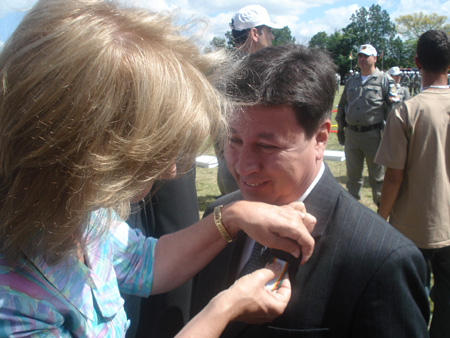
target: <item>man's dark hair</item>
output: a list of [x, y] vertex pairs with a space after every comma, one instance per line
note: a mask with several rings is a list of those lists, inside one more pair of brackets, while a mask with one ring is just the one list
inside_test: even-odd
[[433, 73], [447, 73], [450, 63], [450, 43], [448, 34], [440, 30], [429, 30], [421, 35], [418, 41], [417, 48], [417, 58], [424, 70]]
[[330, 117], [335, 93], [335, 79], [336, 67], [330, 56], [325, 51], [306, 47], [301, 45], [288, 44], [264, 48], [246, 57], [228, 85], [227, 92], [231, 99], [238, 104], [247, 105], [282, 105], [287, 104], [292, 105], [298, 122], [305, 130], [306, 136], [311, 138], [323, 120]]
[[[251, 28], [242, 30], [241, 31], [232, 29], [232, 34], [233, 40], [236, 46], [239, 46], [243, 44], [247, 41]], [[258, 26], [254, 28], [256, 28], [258, 32], [258, 34], [261, 34], [262, 32], [262, 27], [264, 26]]]

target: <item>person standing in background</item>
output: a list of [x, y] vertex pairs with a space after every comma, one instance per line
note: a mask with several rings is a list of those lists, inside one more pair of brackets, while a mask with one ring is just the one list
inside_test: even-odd
[[411, 96], [415, 96], [416, 95], [420, 92], [421, 88], [421, 76], [419, 71], [413, 71], [413, 75], [414, 74], [411, 79], [412, 83], [412, 91]]
[[397, 92], [397, 95], [400, 101], [400, 102], [406, 100], [410, 98], [410, 94], [408, 89], [407, 86], [403, 86], [401, 83], [402, 72], [401, 72], [399, 67], [395, 66], [396, 67], [393, 67], [388, 70], [388, 74], [392, 77], [395, 83]]
[[407, 88], [409, 94], [410, 78], [407, 70], [402, 70], [401, 80], [400, 83], [403, 87]]
[[340, 100], [336, 117], [338, 125], [338, 135], [339, 143], [345, 147], [347, 174], [347, 189], [356, 199], [360, 200], [360, 191], [363, 184], [363, 176], [364, 160], [366, 160], [369, 174], [369, 183], [372, 189], [373, 202], [378, 206], [381, 193], [381, 187], [384, 176], [384, 170], [383, 166], [376, 164], [374, 160], [381, 138], [384, 123], [391, 108], [392, 98], [396, 94], [391, 92], [390, 85], [395, 88], [394, 81], [376, 68], [377, 52], [371, 44], [364, 44], [359, 47], [357, 58], [361, 73], [350, 78], [347, 82]]
[[271, 31], [273, 29], [280, 29], [284, 27], [278, 23], [272, 22], [266, 9], [259, 5], [248, 5], [237, 11], [231, 20], [230, 25], [236, 49], [246, 54], [250, 54], [261, 49], [272, 45], [274, 38], [274, 36]]
[[[281, 29], [283, 26], [272, 21], [266, 9], [259, 5], [248, 5], [237, 11], [231, 20], [230, 26], [232, 30], [232, 34], [235, 44], [237, 56], [240, 58], [266, 47], [271, 46], [274, 39], [271, 29]], [[223, 139], [215, 141], [215, 150], [218, 161], [218, 166], [217, 181], [219, 189], [223, 196], [239, 189], [232, 175], [228, 170], [223, 154]]]
[[[450, 183], [449, 175], [450, 161], [450, 122], [449, 118], [450, 106], [450, 90], [447, 84], [447, 75], [450, 64], [450, 38], [444, 31], [430, 30], [421, 35], [418, 41], [415, 62], [422, 75], [423, 91], [404, 103], [389, 115], [386, 127], [375, 161], [387, 168], [382, 190], [379, 214], [418, 246], [425, 258], [431, 265], [434, 278], [434, 285], [430, 295], [434, 303], [434, 309], [430, 329], [430, 337], [435, 338], [448, 337], [450, 332]], [[428, 288], [430, 285], [431, 271], [428, 271]]]

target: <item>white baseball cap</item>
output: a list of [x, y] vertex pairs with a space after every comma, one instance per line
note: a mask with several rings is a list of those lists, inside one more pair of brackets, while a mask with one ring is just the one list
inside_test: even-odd
[[377, 57], [377, 52], [375, 48], [371, 45], [369, 44], [364, 44], [359, 47], [358, 54], [360, 54], [361, 53], [369, 56], [372, 55], [375, 57]]
[[402, 73], [399, 68], [400, 67], [394, 66], [396, 67], [393, 67], [388, 70], [388, 74], [392, 76], [394, 76], [401, 75]]
[[284, 27], [279, 24], [272, 22], [266, 9], [259, 5], [249, 5], [240, 9], [232, 18], [230, 25], [230, 27], [234, 30], [240, 31], [251, 28], [264, 25], [274, 29], [280, 29]]

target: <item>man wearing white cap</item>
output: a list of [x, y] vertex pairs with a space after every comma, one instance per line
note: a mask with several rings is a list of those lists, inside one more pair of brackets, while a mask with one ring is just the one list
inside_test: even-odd
[[396, 85], [397, 93], [398, 99], [399, 97], [400, 102], [409, 99], [410, 97], [409, 89], [408, 88], [401, 85], [401, 79], [402, 73], [399, 67], [395, 66], [396, 67], [393, 67], [388, 70], [388, 74], [392, 77]]
[[284, 27], [276, 23], [272, 22], [266, 9], [259, 5], [249, 5], [240, 9], [233, 17], [230, 26], [232, 29], [232, 34], [236, 44], [236, 46], [246, 53], [252, 53], [258, 50], [272, 45], [274, 37], [270, 29], [280, 29]]
[[[271, 46], [274, 39], [271, 29], [280, 29], [284, 27], [276, 23], [272, 22], [266, 9], [259, 5], [248, 5], [237, 11], [231, 20], [230, 26], [232, 29], [232, 35], [238, 50], [238, 54], [250, 54], [263, 48]], [[218, 160], [218, 166], [217, 181], [219, 189], [223, 196], [239, 189], [238, 185], [228, 169], [223, 154], [223, 147], [218, 142], [215, 149]]]
[[359, 46], [358, 55], [358, 64], [362, 73], [349, 78], [338, 106], [336, 120], [338, 124], [338, 138], [340, 143], [345, 146], [345, 150], [347, 170], [347, 189], [355, 198], [360, 199], [360, 192], [363, 182], [363, 175], [364, 159], [366, 159], [369, 175], [369, 183], [372, 189], [373, 201], [379, 207], [382, 183], [384, 178], [384, 167], [373, 162], [377, 152], [386, 118], [391, 109], [392, 101], [396, 94], [390, 92], [390, 84], [395, 88], [394, 80], [376, 69], [377, 51], [370, 43]]

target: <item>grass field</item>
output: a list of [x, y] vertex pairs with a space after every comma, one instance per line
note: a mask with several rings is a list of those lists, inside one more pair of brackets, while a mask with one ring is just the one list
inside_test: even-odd
[[[211, 169], [198, 167], [196, 173], [196, 182], [200, 211], [200, 215], [202, 215], [207, 205], [215, 200], [220, 194], [217, 184], [217, 168], [213, 168]], [[338, 182], [345, 187], [346, 177], [346, 166], [345, 162], [328, 161], [327, 163]], [[376, 206], [372, 203], [372, 193], [369, 185], [368, 184], [368, 176], [367, 169], [365, 166], [364, 173], [364, 184], [361, 193], [361, 203], [362, 203], [373, 210], [376, 210]], [[343, 150], [343, 146], [339, 145], [336, 133], [330, 133], [329, 141], [327, 147], [330, 150]], [[336, 109], [344, 86], [340, 86], [340, 92], [336, 95], [334, 104]], [[214, 155], [214, 151], [212, 147], [207, 152], [208, 155]], [[335, 119], [335, 113], [333, 113], [332, 120], [332, 125], [336, 124]], [[333, 127], [332, 130], [337, 128]]]

